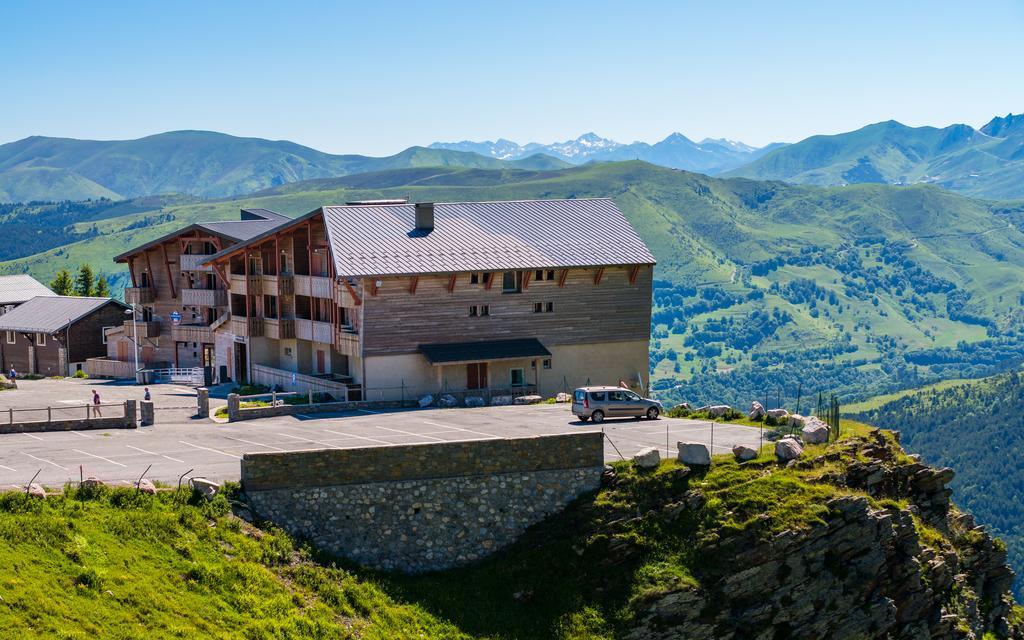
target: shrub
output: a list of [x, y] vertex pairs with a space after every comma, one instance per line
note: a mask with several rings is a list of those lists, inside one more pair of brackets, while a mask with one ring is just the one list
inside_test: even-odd
[[84, 370], [78, 370], [73, 374], [72, 378], [84, 379], [88, 378], [88, 376]]

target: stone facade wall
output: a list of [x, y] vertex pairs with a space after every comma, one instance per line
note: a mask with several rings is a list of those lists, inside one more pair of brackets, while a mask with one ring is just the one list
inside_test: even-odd
[[599, 487], [603, 465], [603, 435], [597, 431], [575, 434], [526, 438], [353, 449], [257, 454], [245, 454], [242, 463], [242, 481], [251, 509], [259, 516], [329, 552], [375, 568], [413, 573], [444, 569], [476, 561], [513, 542], [528, 527], [561, 510], [573, 499]]

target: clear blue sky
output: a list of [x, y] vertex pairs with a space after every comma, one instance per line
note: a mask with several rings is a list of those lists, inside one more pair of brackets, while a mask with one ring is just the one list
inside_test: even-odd
[[1024, 4], [1021, 0], [836, 2], [826, 1], [517, 2], [226, 2], [44, 2], [0, 1], [0, 143], [35, 135], [121, 140], [174, 129], [199, 129], [293, 141], [331, 152], [385, 154], [432, 141], [506, 137], [520, 142], [564, 140], [590, 130], [621, 141], [655, 141], [676, 130], [692, 138], [727, 137], [758, 145], [853, 129], [871, 122], [894, 119], [913, 125], [982, 124], [995, 115], [1024, 112]]

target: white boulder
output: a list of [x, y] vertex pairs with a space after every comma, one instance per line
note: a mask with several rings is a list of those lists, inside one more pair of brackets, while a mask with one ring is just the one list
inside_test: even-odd
[[714, 418], [723, 416], [727, 414], [732, 411], [732, 407], [728, 405], [715, 405], [707, 408], [707, 412], [708, 416]]
[[466, 407], [481, 407], [485, 406], [485, 402], [483, 397], [477, 396], [466, 396], [464, 401]]
[[779, 440], [775, 443], [775, 453], [776, 457], [779, 462], [787, 462], [799, 458], [803, 451], [803, 446], [795, 439], [791, 437], [786, 437]]
[[750, 409], [748, 412], [748, 419], [753, 420], [760, 420], [766, 415], [764, 407], [761, 403], [755, 400], [751, 404]]
[[190, 481], [194, 490], [207, 499], [211, 499], [216, 496], [220, 489], [220, 485], [217, 483], [201, 477], [199, 478], [192, 478]]
[[152, 495], [155, 495], [157, 492], [155, 485], [148, 479], [143, 478], [137, 483], [137, 488], [140, 492]]
[[659, 450], [654, 447], [649, 447], [641, 450], [634, 454], [633, 459], [635, 465], [640, 468], [646, 469], [657, 468], [660, 464], [661, 459]]
[[419, 407], [424, 408], [429, 407], [434, 402], [434, 398], [432, 394], [428, 394], [419, 398], [418, 403]]
[[702, 443], [684, 442], [677, 442], [678, 454], [678, 460], [683, 463], [690, 466], [710, 466], [711, 462], [711, 455], [708, 446]]
[[84, 479], [81, 483], [81, 489], [95, 489], [104, 486], [104, 482], [94, 476], [91, 476]]
[[555, 397], [556, 403], [567, 403], [571, 402], [572, 398], [570, 394], [563, 392], [559, 392]]
[[737, 461], [743, 462], [755, 459], [758, 455], [757, 449], [743, 445], [738, 444], [731, 449]]
[[513, 403], [517, 405], [525, 405], [536, 404], [542, 402], [543, 398], [538, 395], [526, 395], [522, 396], [519, 396], [515, 398]]
[[789, 414], [788, 410], [779, 408], [774, 409], [770, 409], [766, 411], [767, 415], [777, 420], [783, 420], [788, 418]]
[[801, 435], [804, 442], [808, 444], [819, 444], [828, 442], [830, 431], [829, 426], [818, 418], [813, 417], [806, 420], [804, 425], [801, 430]]
[[447, 408], [451, 408], [456, 407], [458, 403], [456, 398], [450, 394], [443, 394], [438, 398], [437, 402], [439, 407]]
[[27, 492], [29, 496], [36, 498], [46, 498], [46, 492], [44, 488], [40, 485], [36, 483], [31, 483], [28, 488]]
[[788, 418], [788, 426], [798, 428], [804, 426], [806, 418], [799, 414], [793, 413]]

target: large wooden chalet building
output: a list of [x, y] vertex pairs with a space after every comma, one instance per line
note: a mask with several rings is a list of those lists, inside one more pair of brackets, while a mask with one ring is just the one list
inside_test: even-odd
[[[176, 311], [200, 328], [195, 339], [171, 325], [173, 353], [176, 365], [215, 363], [216, 377], [295, 390], [325, 391], [338, 398], [388, 400], [448, 391], [488, 395], [534, 392], [547, 396], [585, 384], [619, 384], [646, 388], [654, 258], [620, 211], [607, 198], [434, 204], [379, 201], [326, 206], [295, 219], [276, 220], [267, 229], [218, 249], [204, 229], [191, 228], [118, 257], [132, 266], [134, 288], [129, 290], [129, 302], [151, 304], [154, 319]], [[175, 286], [160, 278], [145, 280], [139, 274], [161, 272]], [[204, 306], [198, 295], [220, 296]], [[207, 345], [202, 358], [191, 344]], [[180, 289], [167, 299], [172, 285]]]

